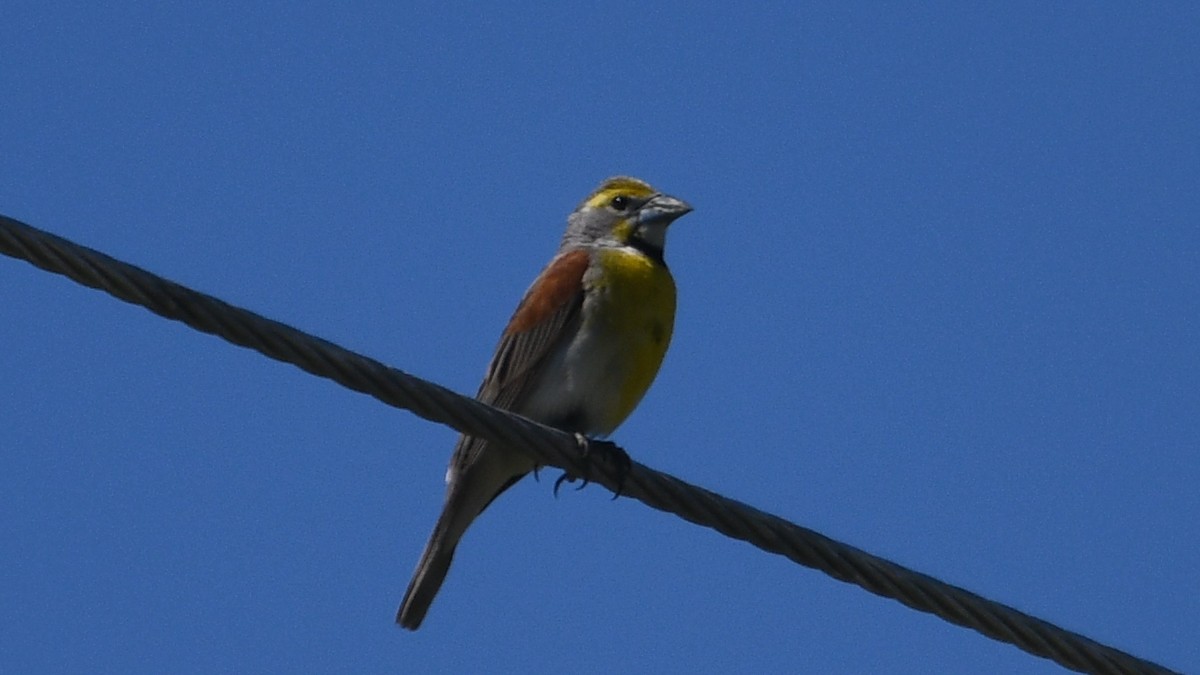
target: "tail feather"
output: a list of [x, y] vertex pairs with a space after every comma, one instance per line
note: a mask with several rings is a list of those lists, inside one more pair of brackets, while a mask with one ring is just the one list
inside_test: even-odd
[[534, 463], [522, 454], [489, 448], [468, 437], [463, 437], [456, 448], [449, 479], [445, 504], [432, 534], [425, 548], [397, 613], [396, 622], [405, 629], [415, 630], [421, 625], [448, 572], [457, 545], [471, 523], [495, 498], [534, 467]]
[[444, 529], [440, 520], [438, 526], [427, 545], [422, 555], [397, 613], [396, 620], [401, 627], [410, 630], [418, 629], [426, 615], [448, 572], [457, 542], [457, 537], [452, 541], [446, 541]]

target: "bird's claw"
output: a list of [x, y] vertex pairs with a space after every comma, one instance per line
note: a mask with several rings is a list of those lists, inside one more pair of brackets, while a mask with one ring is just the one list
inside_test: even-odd
[[[614, 493], [613, 500], [621, 495], [625, 480], [631, 470], [631, 461], [627, 453], [617, 445], [609, 441], [589, 439], [583, 435], [576, 432], [575, 437], [583, 459], [588, 462], [592, 461], [593, 452], [611, 463], [616, 467], [617, 475], [617, 489]], [[562, 483], [567, 482], [573, 483], [579, 478], [566, 470], [556, 481], [552, 490], [555, 498]], [[583, 478], [576, 491], [580, 490], [587, 486], [590, 482], [587, 478]]]
[[[555, 482], [553, 488], [553, 495], [557, 498], [559, 489], [562, 483], [567, 482], [573, 483], [576, 481], [576, 477], [565, 471]], [[587, 483], [586, 482], [575, 489], [578, 490], [582, 488]]]

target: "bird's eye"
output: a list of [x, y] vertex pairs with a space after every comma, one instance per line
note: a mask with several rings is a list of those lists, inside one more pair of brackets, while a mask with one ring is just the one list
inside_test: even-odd
[[628, 197], [624, 195], [618, 195], [612, 198], [610, 203], [613, 208], [618, 211], [624, 211], [629, 207], [630, 201]]

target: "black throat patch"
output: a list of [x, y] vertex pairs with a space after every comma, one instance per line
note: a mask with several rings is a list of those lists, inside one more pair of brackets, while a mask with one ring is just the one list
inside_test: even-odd
[[665, 268], [666, 266], [663, 247], [652, 245], [640, 237], [634, 236], [629, 239], [628, 245], [642, 253], [659, 265]]

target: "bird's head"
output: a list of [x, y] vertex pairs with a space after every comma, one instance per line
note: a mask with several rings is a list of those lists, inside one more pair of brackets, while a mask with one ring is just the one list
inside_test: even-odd
[[569, 218], [567, 231], [563, 242], [563, 246], [598, 245], [636, 248], [661, 261], [667, 228], [673, 221], [691, 211], [692, 207], [682, 200], [659, 192], [643, 181], [632, 177], [618, 176], [606, 180], [576, 208]]

